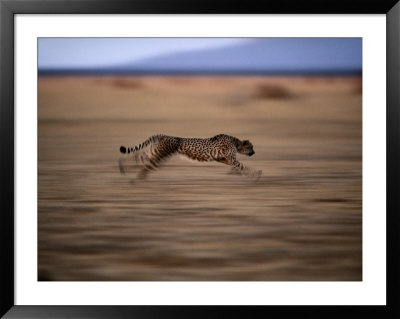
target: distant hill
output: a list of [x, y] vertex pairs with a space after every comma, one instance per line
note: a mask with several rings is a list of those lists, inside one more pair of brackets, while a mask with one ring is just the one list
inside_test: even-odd
[[239, 44], [224, 47], [167, 54], [141, 60], [106, 66], [99, 68], [63, 69], [39, 69], [39, 74], [66, 73], [117, 74], [298, 74], [302, 73], [307, 74], [357, 74], [362, 72], [362, 58], [361, 39], [347, 38], [325, 38], [321, 39], [307, 38], [291, 38], [288, 42], [275, 38], [261, 40], [255, 39]]

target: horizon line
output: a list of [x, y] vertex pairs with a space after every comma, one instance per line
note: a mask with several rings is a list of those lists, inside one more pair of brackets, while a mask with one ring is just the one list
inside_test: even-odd
[[242, 70], [244, 69], [236, 70], [136, 70], [115, 70], [93, 69], [79, 69], [81, 68], [69, 69], [62, 68], [58, 69], [42, 69], [38, 69], [38, 75], [114, 75], [135, 75], [139, 76], [152, 75], [362, 75], [362, 69], [332, 69], [310, 70], [258, 70]]

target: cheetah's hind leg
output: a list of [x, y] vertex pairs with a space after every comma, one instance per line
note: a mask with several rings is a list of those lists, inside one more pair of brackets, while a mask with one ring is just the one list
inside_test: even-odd
[[142, 167], [137, 176], [138, 180], [142, 180], [146, 179], [149, 173], [158, 169], [166, 162], [166, 160], [170, 158], [171, 154], [164, 154], [155, 153], [151, 154], [145, 154], [141, 159], [142, 163]]
[[126, 156], [119, 158], [118, 164], [121, 175], [123, 175], [137, 167], [139, 162], [138, 160], [138, 156], [135, 154], [137, 156], [130, 156]]
[[126, 158], [120, 158], [119, 161], [119, 169], [121, 174], [125, 174], [127, 170], [126, 165], [125, 167]]

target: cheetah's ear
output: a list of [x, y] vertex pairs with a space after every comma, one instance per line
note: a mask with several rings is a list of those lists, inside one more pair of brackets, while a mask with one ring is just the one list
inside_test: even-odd
[[241, 143], [244, 145], [248, 145], [249, 144], [249, 140], [245, 140]]

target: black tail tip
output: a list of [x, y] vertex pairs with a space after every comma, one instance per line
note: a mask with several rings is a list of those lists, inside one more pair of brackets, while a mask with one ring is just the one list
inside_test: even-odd
[[120, 147], [120, 152], [124, 154], [126, 153], [126, 148], [123, 146]]

